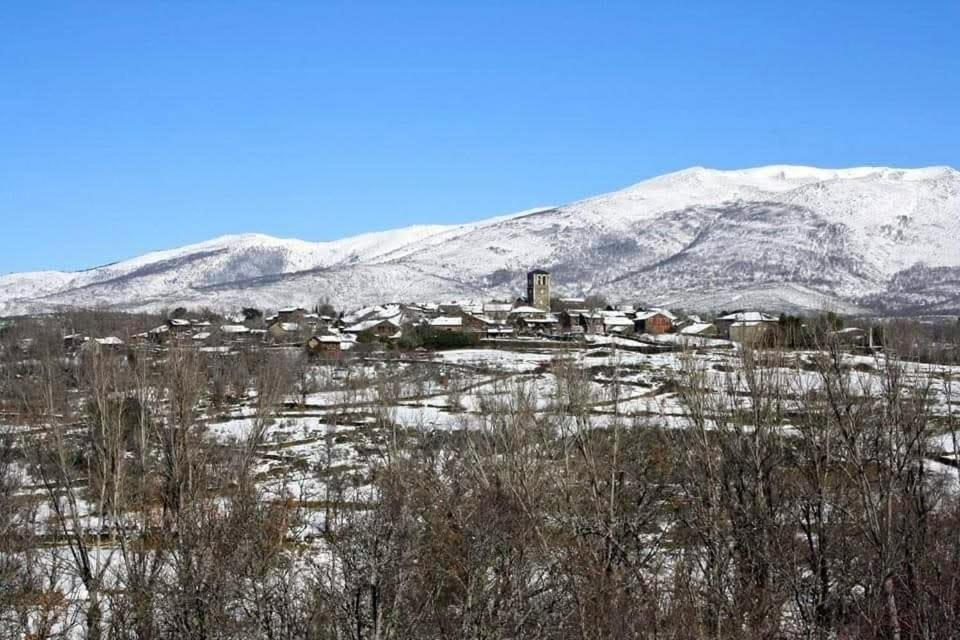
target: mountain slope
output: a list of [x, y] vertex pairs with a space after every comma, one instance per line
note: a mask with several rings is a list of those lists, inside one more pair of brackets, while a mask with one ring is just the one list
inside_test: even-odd
[[213, 307], [311, 305], [325, 298], [342, 307], [383, 301], [517, 296], [522, 290], [524, 272], [535, 266], [552, 270], [557, 291], [572, 294], [601, 293], [613, 298], [697, 308], [744, 306], [747, 301], [790, 310], [819, 307], [853, 311], [863, 306], [877, 309], [948, 312], [960, 299], [960, 233], [960, 173], [944, 166], [919, 169], [861, 168], [835, 170], [788, 166], [772, 166], [734, 171], [693, 168], [644, 181], [622, 190], [558, 207], [528, 211], [469, 224], [418, 226], [317, 243], [255, 235], [226, 236], [175, 250], [153, 252], [140, 257], [76, 273], [44, 272], [0, 276], [0, 314], [36, 312], [80, 306], [100, 306], [133, 310], [185, 305]]

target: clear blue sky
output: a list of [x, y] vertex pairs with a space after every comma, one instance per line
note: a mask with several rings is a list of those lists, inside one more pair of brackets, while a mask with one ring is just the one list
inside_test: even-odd
[[958, 2], [691, 2], [353, 1], [47, 2], [34, 0], [0, 4], [0, 272], [48, 268], [77, 269], [225, 234], [253, 231], [317, 241], [416, 223], [452, 223], [585, 197], [688, 166], [739, 167], [773, 163], [912, 166], [960, 163], [960, 7]]

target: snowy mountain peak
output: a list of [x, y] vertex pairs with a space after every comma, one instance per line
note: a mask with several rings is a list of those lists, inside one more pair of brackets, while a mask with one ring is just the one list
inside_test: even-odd
[[[939, 166], [905, 169], [876, 166], [867, 166], [837, 169], [828, 169], [799, 165], [767, 165], [753, 168], [730, 170], [715, 169], [698, 166], [659, 176], [633, 186], [636, 187], [664, 182], [671, 184], [683, 184], [715, 182], [731, 183], [752, 187], [779, 190], [796, 183], [808, 184], [814, 182], [867, 179], [878, 180], [902, 180], [913, 181], [960, 177], [960, 173], [951, 167]], [[779, 187], [777, 183], [789, 183], [786, 187]]]
[[791, 164], [732, 170], [695, 167], [645, 180], [629, 187], [562, 206], [536, 209], [458, 225], [420, 225], [323, 242], [285, 239], [257, 233], [227, 235], [176, 249], [159, 251], [78, 273], [42, 272], [0, 276], [0, 314], [96, 305], [125, 309], [153, 309], [177, 305], [218, 307], [311, 305], [324, 298], [343, 308], [387, 301], [492, 297], [507, 298], [522, 294], [524, 271], [538, 266], [552, 271], [557, 292], [575, 294], [597, 293], [634, 302], [708, 308], [751, 300], [771, 308], [881, 308], [942, 310], [960, 307], [960, 173], [945, 165], [911, 169], [868, 166], [832, 170]]

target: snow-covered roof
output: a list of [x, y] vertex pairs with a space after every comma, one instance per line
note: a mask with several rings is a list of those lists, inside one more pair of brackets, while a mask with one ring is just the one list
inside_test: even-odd
[[240, 334], [249, 333], [250, 329], [243, 325], [232, 324], [230, 325], [224, 325], [220, 327], [221, 332], [231, 334]]
[[614, 315], [607, 315], [603, 317], [603, 325], [610, 327], [630, 327], [634, 325], [633, 320], [621, 315], [620, 316]]
[[758, 311], [742, 311], [733, 313], [721, 317], [718, 319], [725, 321], [731, 321], [736, 323], [747, 322], [776, 322], [779, 320], [775, 317]]
[[97, 344], [103, 346], [117, 346], [125, 344], [120, 338], [113, 336], [107, 337], [94, 339]]
[[347, 324], [356, 324], [364, 321], [381, 320], [399, 316], [401, 312], [400, 304], [387, 304], [364, 307], [344, 315], [342, 320]]
[[285, 322], [281, 322], [274, 326], [278, 326], [282, 331], [290, 333], [298, 332], [300, 329], [300, 325], [297, 323]]
[[430, 326], [437, 327], [460, 327], [463, 323], [463, 318], [458, 316], [457, 317], [451, 316], [440, 316], [430, 320], [429, 322]]
[[324, 335], [322, 336], [316, 336], [315, 338], [318, 342], [325, 343], [340, 343], [342, 339], [340, 336], [332, 335]]
[[186, 327], [191, 325], [191, 321], [187, 319], [175, 318], [169, 321], [170, 326], [182, 327]]
[[638, 320], [647, 320], [657, 315], [661, 315], [667, 318], [672, 322], [676, 320], [676, 316], [667, 310], [657, 308], [653, 309], [649, 309], [642, 311], [636, 313], [635, 318]]
[[360, 322], [345, 328], [344, 331], [355, 333], [359, 333], [373, 328], [384, 323], [390, 324], [398, 328], [401, 326], [399, 315], [388, 318], [376, 318]]
[[510, 303], [485, 303], [482, 308], [484, 313], [509, 313], [513, 309], [513, 305]]
[[696, 322], [686, 326], [680, 329], [680, 333], [686, 335], [697, 335], [709, 330], [713, 325], [709, 323]]
[[531, 306], [520, 306], [514, 308], [510, 311], [511, 315], [538, 314], [542, 314], [546, 312], [542, 309]]
[[169, 326], [165, 325], [162, 325], [148, 331], [149, 334], [160, 334], [164, 333], [169, 332]]
[[523, 321], [529, 324], [549, 324], [558, 323], [558, 319], [553, 314], [548, 314], [541, 318], [524, 318]]
[[206, 340], [210, 338], [211, 334], [210, 332], [201, 332], [194, 335], [193, 339], [198, 341], [202, 341]]

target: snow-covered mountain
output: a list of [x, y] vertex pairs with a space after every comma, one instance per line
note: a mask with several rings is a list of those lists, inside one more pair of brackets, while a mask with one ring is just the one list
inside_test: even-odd
[[318, 243], [256, 235], [227, 236], [174, 250], [162, 251], [81, 272], [38, 272], [0, 276], [0, 314], [8, 315], [83, 306], [135, 310], [179, 306], [218, 307], [312, 305], [325, 298], [345, 308], [373, 302], [514, 296], [522, 292], [526, 270], [537, 267], [552, 271], [556, 290], [569, 295], [599, 293], [614, 299], [700, 309], [760, 306], [771, 309], [896, 310], [950, 312], [960, 308], [960, 172], [948, 167], [898, 169], [869, 167], [833, 170], [794, 166], [770, 166], [732, 171], [693, 168], [651, 179], [619, 191], [562, 206], [522, 212], [463, 225], [417, 226]]

